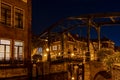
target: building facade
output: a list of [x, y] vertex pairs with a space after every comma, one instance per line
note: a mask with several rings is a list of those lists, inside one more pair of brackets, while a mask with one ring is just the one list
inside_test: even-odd
[[119, 80], [120, 78], [120, 74], [119, 76], [120, 70], [120, 64], [118, 63], [116, 64], [114, 64], [112, 70], [112, 80]]
[[[29, 64], [30, 60], [31, 53], [30, 52], [30, 44], [31, 26], [31, 1], [29, 0], [0, 0], [0, 68], [0, 78], [7, 78], [23, 76], [28, 77], [29, 72], [26, 63]], [[29, 18], [28, 16], [29, 14]]]
[[[37, 54], [35, 53], [42, 55], [42, 57], [43, 61], [47, 60], [48, 55], [48, 51], [50, 54], [50, 56], [52, 60], [54, 60], [60, 57], [68, 58], [69, 57], [73, 57], [74, 55], [74, 58], [83, 58], [85, 59], [88, 54], [87, 55], [88, 49], [88, 42], [86, 38], [84, 37], [79, 37], [79, 36], [75, 34], [68, 33], [63, 35], [63, 41], [59, 35], [59, 38], [54, 36], [53, 39], [51, 36], [50, 45], [49, 47], [48, 45], [49, 42], [46, 40], [38, 45], [41, 45], [35, 49], [34, 50], [33, 54]], [[99, 50], [98, 45], [99, 47], [98, 40], [96, 39], [91, 39], [89, 45], [89, 50], [90, 54], [89, 56], [90, 60], [96, 60], [97, 58], [97, 54]], [[114, 52], [115, 50], [114, 45], [115, 47], [115, 43], [111, 40], [105, 37], [104, 36], [101, 40], [100, 46], [100, 50], [108, 50], [108, 51], [110, 50]], [[49, 48], [49, 52], [47, 49]]]
[[[56, 36], [51, 36], [50, 38], [50, 42], [45, 39], [41, 41], [45, 41], [43, 47], [43, 42], [39, 44], [39, 48], [38, 46], [34, 51], [34, 53], [42, 56], [42, 61], [45, 62], [49, 61], [48, 58], [49, 56], [51, 61], [51, 63], [55, 61], [56, 61], [54, 65], [58, 65], [60, 61], [61, 66], [64, 62], [66, 65], [66, 71], [68, 75], [68, 79], [81, 80], [84, 78], [84, 80], [92, 80], [99, 71], [103, 71], [106, 70], [105, 66], [101, 63], [102, 64], [98, 65], [98, 62], [94, 64], [95, 63], [91, 64], [90, 65], [89, 60], [94, 62], [94, 61], [98, 60], [97, 56], [98, 50], [99, 52], [98, 44], [98, 40], [96, 39], [90, 39], [89, 48], [90, 54], [86, 54], [88, 53], [88, 43], [86, 38], [80, 37], [79, 36], [75, 34], [67, 33], [62, 36], [63, 37], [59, 36], [55, 37]], [[100, 41], [100, 50], [105, 51], [107, 51], [103, 53], [115, 52], [114, 51], [114, 45], [115, 43], [109, 39], [105, 37], [103, 37]], [[53, 69], [52, 70], [50, 66], [50, 75], [52, 71], [55, 71], [54, 69], [58, 68], [57, 67]], [[100, 77], [101, 78], [103, 79], [104, 77], [100, 75]], [[99, 78], [99, 76], [96, 78], [97, 79]], [[54, 64], [49, 65], [51, 66]], [[60, 73], [56, 71], [58, 73], [58, 74]], [[98, 67], [95, 66], [97, 65]], [[50, 53], [50, 57], [49, 55]], [[62, 70], [62, 67], [61, 68]]]

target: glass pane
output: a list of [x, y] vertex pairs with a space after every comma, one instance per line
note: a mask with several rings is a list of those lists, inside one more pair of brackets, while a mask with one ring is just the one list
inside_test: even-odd
[[17, 9], [16, 7], [15, 12], [15, 27], [19, 28], [23, 28], [23, 10]]
[[38, 52], [42, 52], [42, 48], [40, 48], [42, 47], [38, 48]]
[[21, 0], [23, 1], [27, 3], [27, 0]]
[[10, 46], [6, 46], [6, 52], [10, 52]]
[[23, 47], [19, 47], [19, 54], [22, 54], [23, 52]]
[[15, 45], [18, 46], [23, 46], [23, 42], [15, 41]]
[[19, 55], [19, 59], [22, 60], [23, 58], [23, 56], [21, 55]]
[[10, 53], [8, 52], [6, 52], [6, 60], [10, 60]]
[[15, 41], [14, 47], [15, 45], [14, 51], [14, 55], [15, 59], [22, 60], [23, 60], [23, 42], [17, 41]]
[[22, 60], [23, 56], [23, 47], [19, 47], [19, 59]]
[[1, 6], [1, 20], [2, 24], [9, 25], [10, 27], [11, 23], [11, 6], [7, 5], [2, 3]]
[[10, 40], [0, 40], [0, 44], [6, 44], [10, 45]]
[[0, 52], [4, 52], [4, 45], [0, 45]]
[[4, 53], [2, 52], [0, 52], [0, 60], [3, 60], [4, 58]]
[[18, 60], [17, 55], [18, 50], [16, 46], [14, 48], [14, 57], [16, 60], [17, 58]]
[[53, 46], [53, 50], [57, 50], [57, 46], [55, 46], [57, 45]]

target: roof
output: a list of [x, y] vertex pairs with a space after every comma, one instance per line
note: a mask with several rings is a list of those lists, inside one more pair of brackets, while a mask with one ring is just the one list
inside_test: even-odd
[[[115, 42], [110, 39], [104, 36], [104, 37], [101, 38], [101, 41], [108, 41]], [[99, 40], [97, 39], [90, 39], [94, 42], [97, 42]]]

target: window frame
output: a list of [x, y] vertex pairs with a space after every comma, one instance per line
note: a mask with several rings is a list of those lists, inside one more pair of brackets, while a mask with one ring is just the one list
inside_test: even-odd
[[[9, 39], [0, 38], [0, 40], [6, 40], [10, 41], [10, 44], [9, 45], [7, 44], [1, 44], [0, 42], [0, 45], [3, 45], [4, 47], [4, 56], [3, 60], [0, 60], [0, 61], [10, 61], [12, 57], [12, 41], [13, 40]], [[6, 52], [7, 54], [6, 48], [8, 45], [10, 48], [9, 56], [10, 54], [9, 59], [9, 60], [6, 59]]]
[[[11, 4], [4, 2], [1, 0], [0, 1], [0, 24], [10, 27], [12, 26], [12, 21], [13, 15], [12, 17], [13, 11], [12, 7], [13, 7]], [[10, 20], [10, 25], [3, 24], [1, 23], [2, 21], [2, 11], [1, 7], [2, 9], [2, 4], [4, 4], [8, 6], [10, 6], [11, 11], [10, 15], [11, 13], [10, 17], [11, 15]]]
[[[25, 55], [24, 50], [24, 44], [25, 46], [24, 41], [18, 40], [14, 40], [13, 46], [14, 44], [13, 48], [14, 46], [13, 55], [13, 59], [19, 61], [23, 61], [24, 59], [24, 53]], [[22, 60], [20, 60], [20, 56], [19, 58], [20, 54], [18, 51], [19, 51], [18, 47], [19, 48], [22, 47], [22, 51], [23, 49], [22, 54]], [[15, 42], [22, 42], [23, 46], [22, 46], [15, 45]], [[17, 59], [15, 59], [15, 47], [17, 46], [17, 51], [18, 49], [17, 54]]]
[[1, 22], [1, 7], [2, 1], [0, 0], [0, 24]]
[[57, 48], [57, 45], [53, 45], [52, 48], [53, 51], [59, 50]]
[[[14, 6], [14, 28], [21, 29], [25, 30], [24, 29], [25, 23], [25, 10], [16, 6]], [[19, 28], [15, 26], [15, 20], [16, 22], [15, 15], [16, 9], [23, 11], [23, 24], [22, 28]]]

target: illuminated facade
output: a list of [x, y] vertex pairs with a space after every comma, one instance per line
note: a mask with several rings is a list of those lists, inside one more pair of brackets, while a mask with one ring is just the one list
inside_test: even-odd
[[[62, 57], [66, 58], [75, 56], [73, 57], [76, 58], [83, 58], [85, 59], [86, 54], [84, 53], [87, 53], [88, 49], [87, 39], [82, 37], [81, 39], [78, 35], [72, 35], [74, 34], [66, 33], [68, 34], [64, 34], [64, 39], [62, 43], [60, 36], [59, 38], [55, 38], [51, 40], [52, 42], [50, 44], [50, 50], [49, 48], [50, 52], [51, 60], [55, 60], [62, 56]], [[97, 58], [98, 44], [98, 40], [96, 39], [92, 39], [91, 38], [89, 47], [90, 49], [90, 60], [96, 60]], [[104, 36], [101, 40], [100, 48], [103, 49], [107, 50], [111, 50], [114, 51], [114, 47], [115, 43], [111, 40], [105, 37]], [[48, 48], [48, 44], [47, 42], [44, 44], [45, 45], [38, 48], [37, 47], [33, 53], [33, 54], [37, 54], [35, 53], [42, 55], [43, 57], [43, 61], [46, 61], [47, 59], [48, 51], [46, 51], [46, 48]]]
[[[50, 52], [50, 58], [52, 59], [50, 59], [52, 63], [51, 62], [50, 72], [51, 74], [56, 72], [57, 74], [61, 73], [58, 71], [60, 70], [56, 71], [55, 70], [59, 69], [57, 68], [59, 67], [56, 67], [52, 68], [53, 64], [54, 65], [56, 66], [60, 64], [61, 65], [65, 64], [67, 66], [64, 66], [65, 70], [60, 67], [60, 68], [62, 71], [66, 71], [68, 75], [66, 76], [69, 80], [70, 77], [70, 79], [75, 78], [75, 79], [76, 80], [76, 78], [83, 78], [83, 74], [85, 75], [85, 77], [84, 75], [85, 80], [89, 80], [90, 78], [90, 73], [91, 75], [90, 71], [95, 74], [94, 70], [95, 72], [96, 70], [96, 74], [98, 70], [102, 68], [104, 68], [99, 66], [101, 68], [97, 69], [95, 68], [94, 67], [92, 72], [92, 70], [89, 70], [89, 66], [86, 62], [87, 60], [86, 55], [87, 57], [86, 53], [88, 52], [88, 46], [87, 39], [82, 37], [77, 36], [79, 35], [70, 34], [72, 33], [67, 33], [63, 35], [63, 41], [60, 40], [62, 40], [61, 37], [53, 37], [53, 39], [51, 35], [50, 46], [49, 48], [48, 46], [48, 42], [47, 40], [43, 40], [46, 42], [43, 44], [39, 44], [40, 47], [35, 49], [34, 50], [33, 56], [34, 54], [38, 54], [42, 56], [42, 58], [43, 62], [47, 62], [48, 60], [48, 55]], [[98, 44], [98, 40], [96, 39], [91, 39], [90, 42], [90, 46], [89, 44], [90, 50], [90, 57], [89, 57], [91, 61], [93, 60], [97, 60]], [[109, 50], [113, 50], [114, 52], [114, 42], [104, 37], [104, 38], [101, 39], [101, 41], [100, 48], [102, 49]], [[82, 71], [83, 71], [83, 69], [82, 65], [84, 62], [84, 73]], [[94, 75], [91, 76], [94, 77]], [[53, 62], [56, 61], [55, 63]], [[62, 62], [63, 60], [63, 64]], [[91, 66], [93, 66], [92, 64]], [[55, 71], [55, 72], [52, 72], [54, 71]], [[82, 75], [81, 73], [83, 73]], [[79, 75], [76, 75], [77, 74]]]
[[119, 76], [120, 70], [120, 64], [117, 64], [115, 63], [112, 68], [112, 79], [115, 80], [119, 80], [120, 78], [120, 74]]
[[[24, 67], [26, 62], [29, 61], [31, 53], [30, 52], [30, 37], [31, 31], [30, 33], [31, 25], [31, 17], [28, 17], [28, 15], [31, 16], [31, 2], [27, 2], [27, 0], [0, 0], [0, 63], [1, 61], [0, 66], [2, 68], [7, 66], [8, 67], [16, 67], [20, 66], [20, 65]], [[6, 70], [7, 71], [6, 72], [2, 74], [0, 73], [0, 77], [1, 78], [5, 78], [5, 76], [11, 77], [14, 76], [19, 76], [14, 73], [12, 73], [12, 70]], [[26, 67], [24, 70], [22, 67], [20, 72], [28, 69]], [[28, 74], [27, 73], [27, 71], [26, 70], [26, 74], [21, 74], [20, 76]], [[9, 72], [9, 75], [5, 74], [5, 73]], [[0, 72], [3, 70], [6, 71], [4, 69], [1, 69], [0, 69], [1, 71]], [[19, 71], [20, 69], [15, 69]]]

